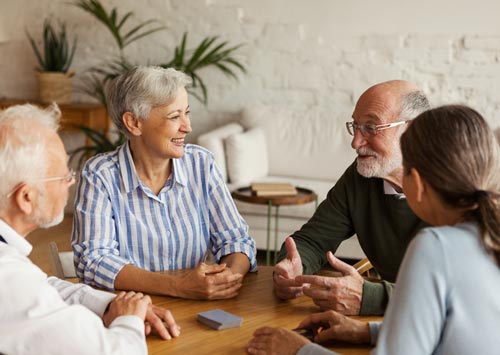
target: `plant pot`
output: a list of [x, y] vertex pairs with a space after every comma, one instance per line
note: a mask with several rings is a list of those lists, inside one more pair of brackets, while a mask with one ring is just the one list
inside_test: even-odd
[[66, 104], [72, 102], [72, 79], [74, 75], [74, 72], [68, 72], [64, 73], [60, 72], [37, 72], [38, 83], [39, 87], [39, 101], [43, 103], [50, 103], [55, 102], [59, 104]]

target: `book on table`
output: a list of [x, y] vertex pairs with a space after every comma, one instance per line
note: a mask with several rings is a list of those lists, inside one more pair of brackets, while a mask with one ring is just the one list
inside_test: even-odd
[[297, 190], [292, 184], [288, 183], [266, 183], [262, 182], [260, 183], [252, 183], [251, 188], [252, 192], [257, 196], [293, 196], [297, 195]]

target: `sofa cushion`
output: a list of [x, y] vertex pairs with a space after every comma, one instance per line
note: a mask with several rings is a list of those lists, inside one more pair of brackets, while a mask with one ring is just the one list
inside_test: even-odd
[[219, 167], [226, 182], [228, 181], [226, 159], [224, 144], [224, 140], [231, 135], [243, 132], [243, 128], [240, 124], [236, 123], [231, 123], [220, 127], [214, 130], [199, 136], [197, 142], [199, 145], [204, 147], [213, 153], [216, 162]]
[[256, 179], [264, 177], [268, 174], [268, 164], [266, 143], [266, 139], [263, 130], [257, 127], [242, 133], [230, 135], [225, 141], [225, 146], [227, 157], [227, 166], [229, 179], [232, 183], [241, 184], [249, 184]]
[[337, 180], [354, 159], [355, 153], [350, 144], [352, 137], [346, 132], [345, 123], [350, 117], [334, 117], [331, 112], [323, 112], [319, 110], [293, 109], [289, 107], [257, 106], [253, 108], [245, 109], [242, 114], [241, 124], [246, 128], [260, 127], [264, 130], [267, 141], [269, 175], [277, 175], [329, 180]]

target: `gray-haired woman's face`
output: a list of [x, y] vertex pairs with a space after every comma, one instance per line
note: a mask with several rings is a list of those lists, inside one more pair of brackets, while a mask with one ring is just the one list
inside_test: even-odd
[[153, 108], [150, 113], [148, 119], [140, 121], [140, 129], [141, 133], [139, 137], [149, 152], [149, 154], [163, 159], [180, 158], [184, 155], [184, 142], [186, 135], [192, 132], [189, 114], [190, 110], [186, 88], [180, 88], [175, 96], [175, 99], [169, 104]]

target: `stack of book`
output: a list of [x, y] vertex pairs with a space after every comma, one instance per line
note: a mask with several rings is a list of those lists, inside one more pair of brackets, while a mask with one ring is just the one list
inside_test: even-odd
[[297, 190], [292, 184], [288, 183], [252, 183], [251, 186], [252, 192], [257, 196], [293, 196], [297, 195]]

